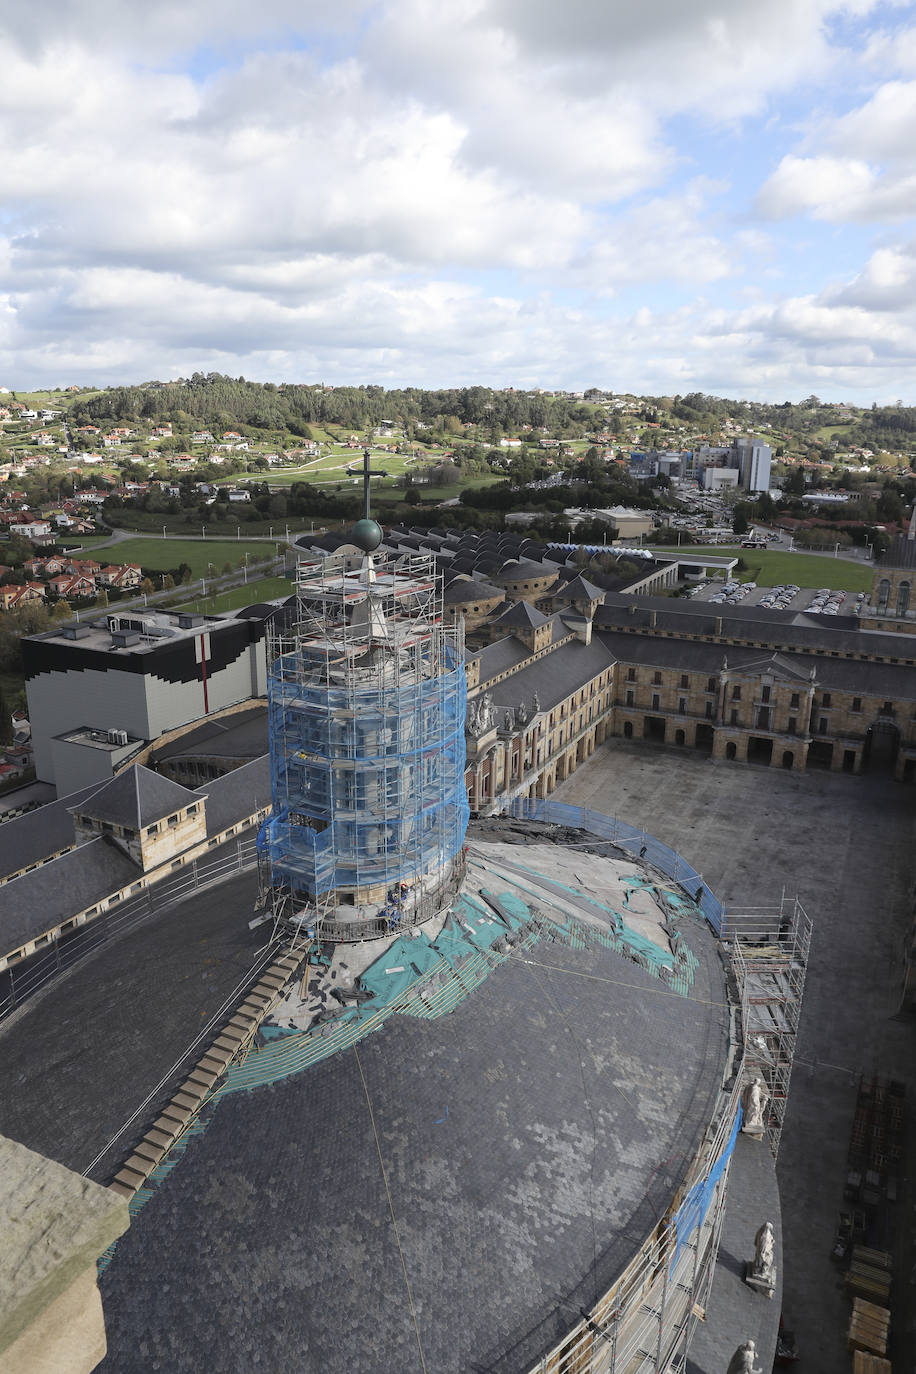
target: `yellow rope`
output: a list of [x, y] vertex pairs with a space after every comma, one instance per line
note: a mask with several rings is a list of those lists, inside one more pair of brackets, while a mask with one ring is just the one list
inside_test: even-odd
[[356, 1046], [354, 1044], [353, 1051], [359, 1071], [365, 1095], [376, 1146], [395, 1236], [401, 1260], [410, 1309], [416, 1336], [421, 1366], [424, 1374], [427, 1372], [421, 1338], [407, 1270], [406, 1261], [401, 1243], [390, 1190], [383, 1160], [380, 1142], [376, 1126], [368, 1087]]

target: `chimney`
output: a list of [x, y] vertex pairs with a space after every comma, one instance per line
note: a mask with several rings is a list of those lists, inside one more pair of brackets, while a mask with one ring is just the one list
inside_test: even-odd
[[651, 609], [649, 616], [649, 624], [651, 628], [655, 628], [657, 624], [657, 612], [655, 609]]
[[721, 616], [717, 616], [715, 619], [715, 628], [714, 632], [717, 636], [722, 634], [723, 624], [723, 620]]

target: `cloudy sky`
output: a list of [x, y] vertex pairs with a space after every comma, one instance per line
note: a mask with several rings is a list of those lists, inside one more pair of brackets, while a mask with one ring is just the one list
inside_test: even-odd
[[0, 383], [17, 387], [146, 380], [211, 369], [261, 380], [431, 386], [477, 384], [677, 392], [699, 389], [758, 399], [916, 400], [916, 5], [881, 0], [334, 0], [41, 0], [0, 0]]

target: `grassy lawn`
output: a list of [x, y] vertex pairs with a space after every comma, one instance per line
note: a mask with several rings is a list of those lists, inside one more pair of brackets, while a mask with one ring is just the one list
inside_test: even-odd
[[752, 580], [762, 587], [789, 583], [808, 588], [828, 587], [835, 590], [866, 591], [872, 587], [873, 573], [871, 566], [828, 556], [748, 549], [732, 546], [716, 546], [708, 545], [694, 548], [665, 548], [665, 552], [696, 553], [711, 556], [741, 556], [748, 565], [748, 570], [737, 575], [742, 582]]
[[815, 437], [822, 439], [830, 439], [847, 434], [853, 427], [854, 421], [848, 421], [839, 423], [826, 425], [819, 428], [816, 432]]
[[211, 596], [182, 604], [182, 609], [188, 609], [200, 614], [214, 614], [237, 609], [260, 602], [272, 600], [290, 595], [294, 587], [290, 580], [282, 577], [269, 577], [256, 580], [249, 580], [248, 584]]
[[143, 567], [155, 570], [175, 568], [183, 561], [191, 567], [194, 578], [208, 575], [208, 564], [213, 564], [217, 572], [221, 572], [226, 561], [237, 567], [247, 551], [250, 560], [274, 556], [275, 546], [268, 542], [251, 542], [244, 539], [222, 540], [215, 539], [197, 540], [159, 539], [129, 539], [106, 547], [105, 554], [114, 563], [138, 563]]
[[[308, 482], [313, 480], [319, 475], [335, 477], [343, 483], [361, 475], [362, 455], [357, 450], [345, 449], [306, 462], [293, 468], [276, 469], [260, 474], [248, 474], [254, 480], [267, 482], [270, 487], [280, 487], [303, 481]], [[417, 463], [407, 455], [388, 454], [372, 452], [372, 468], [384, 470], [394, 477], [401, 474]], [[216, 484], [237, 484], [245, 479], [244, 473], [233, 477], [217, 479]]]

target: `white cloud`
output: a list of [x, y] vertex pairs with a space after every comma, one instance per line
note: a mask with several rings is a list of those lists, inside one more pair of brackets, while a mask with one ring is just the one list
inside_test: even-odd
[[805, 212], [823, 220], [873, 222], [897, 220], [916, 216], [916, 147], [912, 138], [916, 120], [916, 81], [892, 81], [882, 84], [867, 101], [844, 115], [816, 120], [804, 141], [803, 152], [786, 154], [760, 191], [756, 205], [761, 214], [775, 219]]
[[914, 157], [913, 131], [916, 120], [916, 81], [905, 82], [895, 81], [883, 84], [866, 103], [837, 120], [830, 131], [830, 141], [836, 147], [868, 159], [892, 163], [900, 159], [910, 163]]
[[0, 16], [0, 36], [25, 52], [35, 52], [62, 44], [85, 43], [88, 50], [123, 55], [132, 61], [147, 64], [163, 63], [202, 47], [219, 50], [241, 42], [286, 43], [295, 35], [305, 34], [334, 36], [350, 32], [359, 24], [366, 9], [365, 0], [336, 0], [332, 7], [320, 0], [271, 0], [256, 6], [245, 0], [173, 0], [42, 0], [40, 12], [8, 2]]
[[[871, 0], [774, 0], [768, 8], [746, 0], [645, 0], [645, 4], [575, 0], [345, 0], [331, 10], [313, 0], [270, 0], [258, 9], [234, 0], [187, 5], [133, 0], [47, 0], [37, 38], [30, 17], [10, 6], [0, 20], [0, 196], [0, 367], [12, 380], [132, 379], [212, 367], [253, 376], [439, 383], [468, 379], [516, 385], [597, 382], [671, 391], [674, 377], [707, 389], [811, 391], [811, 369], [890, 368], [907, 353], [909, 334], [893, 293], [909, 291], [909, 251], [886, 242], [854, 281], [776, 304], [761, 287], [760, 267], [778, 261], [778, 242], [756, 228], [715, 164], [717, 139], [734, 152], [740, 121], [779, 112], [780, 92], [829, 80], [850, 56], [835, 44], [830, 17], [868, 12]], [[758, 210], [772, 220], [801, 213], [823, 220], [905, 215], [915, 190], [905, 133], [913, 102], [909, 82], [889, 82], [843, 120], [821, 121], [802, 145], [777, 116], [770, 125], [773, 173], [761, 191]], [[693, 136], [700, 125], [710, 139], [700, 157]], [[880, 336], [877, 319], [893, 320], [894, 339]], [[673, 282], [679, 308], [663, 303]]]
[[876, 174], [866, 163], [856, 159], [826, 156], [804, 157], [787, 154], [760, 191], [757, 198], [757, 209], [765, 218], [781, 218], [810, 211], [816, 218], [829, 219], [855, 218], [871, 201], [877, 180]]

